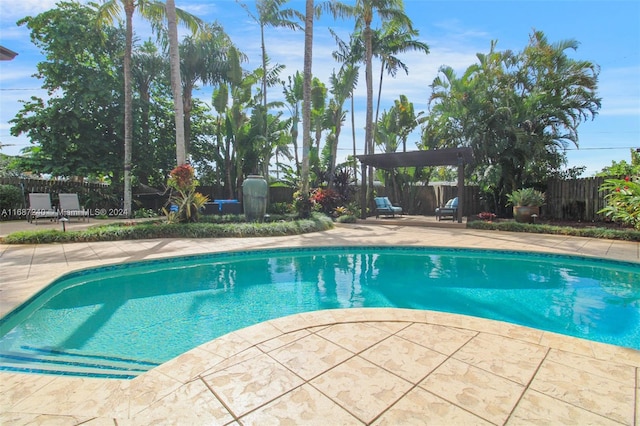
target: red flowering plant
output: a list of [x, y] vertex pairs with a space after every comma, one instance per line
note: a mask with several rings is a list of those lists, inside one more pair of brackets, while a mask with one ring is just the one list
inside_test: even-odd
[[496, 215], [494, 213], [488, 212], [482, 212], [478, 214], [478, 217], [482, 220], [489, 222], [490, 222], [495, 219]]
[[316, 188], [312, 193], [310, 198], [320, 211], [328, 215], [332, 215], [335, 211], [338, 206], [342, 203], [342, 199], [339, 194], [335, 191], [331, 189], [325, 188]]
[[603, 213], [608, 217], [615, 221], [619, 221], [632, 226], [636, 229], [640, 231], [640, 176], [627, 176], [622, 179], [606, 179], [604, 183], [600, 186], [600, 191], [607, 192], [605, 198], [608, 204], [605, 208], [601, 209], [598, 213]]
[[195, 191], [199, 183], [195, 176], [195, 171], [191, 165], [186, 164], [178, 166], [171, 171], [168, 181], [168, 186], [173, 190], [169, 200], [169, 210], [164, 209], [165, 214], [169, 222], [197, 222], [199, 211], [209, 199], [208, 197]]
[[189, 164], [186, 164], [175, 167], [170, 173], [170, 177], [168, 183], [168, 185], [174, 189], [179, 190], [188, 190], [192, 187], [198, 183], [195, 179], [195, 175], [194, 170]]

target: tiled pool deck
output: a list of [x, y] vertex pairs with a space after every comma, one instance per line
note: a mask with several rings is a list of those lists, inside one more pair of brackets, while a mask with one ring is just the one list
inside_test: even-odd
[[[591, 424], [632, 425], [640, 423], [640, 352], [494, 321], [435, 312], [394, 309], [353, 309], [312, 312], [270, 321], [226, 335], [194, 349], [131, 381], [0, 373], [0, 424], [88, 424], [92, 425], [201, 424], [241, 425], [302, 424], [332, 425], [385, 424]], [[0, 245], [0, 310], [3, 315], [57, 277], [69, 271], [108, 264], [199, 253], [279, 247], [398, 245], [484, 248], [573, 254], [640, 262], [640, 243], [572, 237], [408, 226], [400, 222], [368, 221], [354, 225], [343, 225], [326, 232], [289, 237], [238, 239], [170, 239], [117, 242], [14, 246]]]

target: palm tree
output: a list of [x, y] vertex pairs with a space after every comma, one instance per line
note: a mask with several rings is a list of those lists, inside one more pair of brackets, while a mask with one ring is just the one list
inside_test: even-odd
[[262, 149], [260, 153], [261, 169], [263, 176], [269, 176], [269, 167], [272, 156], [275, 154], [276, 160], [276, 174], [279, 179], [279, 156], [283, 156], [290, 161], [292, 156], [288, 147], [289, 137], [289, 127], [293, 119], [282, 120], [283, 111], [279, 111], [276, 115], [268, 114], [266, 126], [268, 135], [267, 142], [262, 145]]
[[[236, 139], [247, 119], [245, 110], [253, 106], [251, 95], [251, 88], [257, 80], [255, 73], [246, 75], [243, 71], [241, 64], [248, 58], [232, 44], [228, 49], [226, 66], [228, 70], [225, 78], [213, 92], [212, 103], [218, 115], [216, 122], [218, 146], [218, 150], [223, 152], [222, 164], [219, 168], [224, 170], [224, 186], [223, 191], [229, 199], [234, 198], [234, 165], [237, 149], [233, 153], [231, 148], [235, 149]], [[231, 105], [227, 105], [231, 99]]]
[[295, 163], [295, 169], [297, 174], [300, 175], [300, 162], [298, 154], [298, 126], [300, 119], [300, 104], [303, 99], [303, 76], [298, 70], [294, 76], [289, 76], [287, 86], [283, 81], [283, 93], [292, 119], [290, 131], [290, 141], [293, 147], [293, 152]]
[[182, 82], [184, 113], [184, 129], [186, 149], [188, 155], [191, 135], [191, 123], [192, 95], [198, 81], [204, 84], [218, 84], [226, 79], [230, 67], [228, 59], [229, 52], [232, 42], [221, 26], [217, 24], [206, 24], [203, 30], [196, 36], [185, 37], [180, 45], [180, 56], [181, 64], [180, 71]]
[[303, 124], [303, 151], [301, 181], [301, 196], [306, 197], [309, 192], [309, 159], [311, 140], [310, 129], [311, 131], [311, 89], [313, 38], [314, 0], [306, 0], [305, 7], [305, 16], [304, 20], [305, 24], [304, 62], [303, 69], [304, 76], [303, 85], [303, 106], [302, 110]]
[[180, 60], [177, 27], [177, 17], [175, 4], [174, 0], [166, 0], [166, 11], [168, 32], [169, 44], [170, 68], [170, 77], [174, 101], [175, 126], [176, 138], [176, 155], [177, 165], [180, 166], [186, 163], [186, 145], [184, 131], [184, 106], [182, 94], [182, 87], [180, 73]]
[[330, 91], [333, 96], [327, 109], [333, 132], [330, 157], [329, 172], [329, 180], [328, 185], [330, 189], [333, 185], [333, 181], [335, 176], [337, 152], [342, 125], [345, 118], [344, 104], [347, 98], [351, 97], [358, 80], [358, 68], [350, 64], [341, 68], [336, 75], [335, 69], [330, 77], [331, 90]]
[[374, 55], [380, 58], [381, 63], [376, 112], [374, 123], [378, 123], [378, 116], [380, 105], [384, 71], [391, 76], [394, 78], [400, 68], [408, 75], [408, 66], [395, 55], [411, 51], [420, 51], [426, 54], [430, 52], [427, 44], [419, 41], [414, 38], [419, 35], [418, 31], [409, 27], [409, 29], [393, 21], [383, 23], [382, 30], [373, 32], [375, 36], [374, 43]]
[[290, 18], [300, 17], [299, 13], [292, 9], [281, 9], [289, 0], [256, 0], [257, 17], [246, 4], [240, 3], [247, 13], [260, 27], [262, 62], [262, 103], [265, 115], [265, 122], [268, 111], [267, 90], [269, 84], [268, 57], [267, 55], [264, 34], [264, 30], [266, 26], [277, 27], [283, 27], [295, 30], [301, 29], [299, 24]]
[[[404, 5], [402, 0], [356, 0], [355, 5], [338, 4], [334, 6], [340, 15], [353, 16], [356, 20], [356, 29], [361, 29], [365, 48], [365, 78], [367, 94], [366, 109], [365, 142], [365, 154], [373, 153], [373, 73], [372, 69], [373, 47], [373, 32], [371, 25], [376, 14], [382, 22], [392, 21], [407, 28], [412, 28], [411, 21], [404, 12]], [[373, 180], [372, 167], [368, 169], [368, 189], [367, 185], [367, 173], [363, 167], [362, 183], [361, 218], [366, 218], [366, 208], [368, 201], [372, 201], [373, 189]]]
[[325, 118], [326, 99], [327, 89], [324, 83], [317, 78], [312, 78], [311, 99], [311, 111], [312, 129], [315, 130], [315, 140], [317, 153], [320, 153], [320, 148], [321, 138], [325, 123], [324, 116]]
[[477, 54], [478, 63], [472, 65], [458, 78], [450, 67], [443, 67], [432, 85], [431, 106], [425, 141], [450, 141], [459, 146], [471, 146], [476, 160], [476, 171], [489, 194], [493, 196], [497, 212], [504, 206], [505, 196], [514, 189], [545, 181], [551, 171], [558, 170], [564, 160], [564, 150], [569, 143], [577, 144], [577, 128], [581, 122], [594, 117], [600, 107], [600, 99], [596, 93], [599, 67], [590, 62], [570, 59], [564, 51], [577, 48], [577, 43], [571, 39], [550, 45], [542, 33], [534, 32], [527, 47], [520, 53], [495, 51], [496, 42], [492, 42], [489, 54]]
[[[362, 62], [364, 57], [364, 48], [361, 37], [359, 33], [352, 33], [348, 44], [339, 38], [335, 32], [330, 29], [330, 32], [333, 36], [339, 49], [331, 54], [335, 60], [342, 63], [342, 68], [349, 67], [353, 68], [355, 73], [359, 74], [359, 68], [358, 64]], [[356, 79], [349, 96], [351, 105], [350, 111], [352, 132], [353, 166], [353, 176], [357, 181], [357, 162], [356, 158], [357, 152], [356, 141], [355, 122], [354, 92], [357, 85]]]
[[[132, 77], [131, 64], [133, 45], [133, 14], [137, 8], [142, 16], [149, 20], [154, 28], [159, 28], [166, 13], [165, 4], [155, 0], [103, 0], [103, 4], [98, 8], [98, 23], [102, 25], [116, 22], [123, 11], [125, 16], [125, 53], [123, 62], [125, 115], [124, 120], [124, 202], [123, 208], [127, 215], [132, 215], [132, 193], [131, 182], [133, 126], [132, 97]], [[199, 21], [196, 17], [174, 7], [178, 19], [196, 31]]]

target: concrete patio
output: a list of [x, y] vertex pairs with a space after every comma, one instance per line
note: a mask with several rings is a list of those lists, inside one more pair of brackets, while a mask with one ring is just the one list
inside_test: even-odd
[[[429, 311], [394, 309], [352, 309], [311, 312], [273, 320], [223, 336], [194, 349], [130, 381], [7, 373], [0, 373], [0, 424], [87, 424], [99, 425], [186, 424], [256, 425], [275, 424], [497, 424], [636, 424], [640, 423], [640, 352], [495, 321]], [[410, 218], [401, 221], [369, 220], [352, 225], [340, 225], [330, 231], [289, 237], [234, 239], [176, 239], [18, 246], [0, 245], [0, 310], [3, 316], [60, 275], [78, 269], [116, 263], [202, 253], [282, 247], [392, 245], [483, 248], [545, 252], [599, 257], [640, 263], [640, 243], [573, 237], [469, 230], [457, 227], [434, 227], [409, 222]], [[0, 222], [0, 236], [9, 232], [6, 224]]]

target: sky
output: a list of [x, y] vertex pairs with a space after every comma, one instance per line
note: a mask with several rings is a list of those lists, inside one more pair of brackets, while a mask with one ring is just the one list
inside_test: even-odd
[[[579, 41], [579, 49], [567, 52], [570, 58], [591, 61], [600, 67], [598, 95], [602, 98], [602, 107], [595, 119], [583, 123], [578, 127], [579, 147], [571, 146], [567, 153], [568, 167], [587, 166], [583, 177], [591, 176], [614, 161], [630, 161], [630, 149], [640, 148], [640, 1], [634, 0], [496, 0], [405, 0], [405, 11], [419, 31], [419, 39], [430, 47], [430, 54], [414, 53], [401, 54], [400, 59], [409, 67], [409, 75], [399, 72], [395, 79], [385, 75], [381, 100], [381, 111], [389, 109], [400, 94], [405, 94], [416, 110], [428, 113], [428, 99], [431, 93], [430, 86], [442, 65], [451, 66], [459, 75], [469, 66], [477, 62], [476, 53], [488, 53], [492, 41], [497, 41], [497, 50], [521, 51], [527, 44], [532, 30], [541, 30], [551, 43], [571, 39]], [[0, 61], [0, 140], [3, 154], [16, 155], [30, 143], [26, 136], [11, 137], [9, 122], [21, 108], [20, 101], [35, 96], [46, 97], [40, 81], [32, 77], [37, 64], [45, 58], [30, 42], [28, 28], [16, 26], [16, 21], [26, 16], [34, 16], [55, 6], [54, 0], [29, 0], [13, 1], [1, 0], [0, 5], [0, 44], [18, 53], [14, 61]], [[232, 40], [250, 58], [244, 68], [255, 69], [260, 65], [260, 37], [258, 27], [235, 0], [175, 0], [176, 6], [196, 15], [206, 22], [219, 22]], [[336, 20], [326, 15], [314, 23], [313, 74], [327, 84], [329, 74], [341, 66], [331, 58], [336, 44], [327, 29], [332, 28], [346, 41], [353, 28], [353, 20]], [[281, 75], [283, 80], [303, 69], [304, 33], [281, 28], [267, 28], [265, 44], [271, 62], [287, 66]], [[361, 74], [355, 100], [357, 148], [360, 155], [363, 151], [366, 94], [364, 73]], [[352, 152], [351, 125], [348, 119], [344, 124], [339, 146], [338, 160], [342, 161]], [[151, 36], [149, 26], [137, 18], [134, 23], [135, 34], [143, 41]], [[211, 105], [211, 87], [202, 87], [193, 95]], [[281, 99], [281, 88], [273, 87], [268, 91], [269, 101]], [[289, 0], [288, 7], [304, 11], [304, 0]], [[415, 132], [409, 139], [408, 150], [414, 149], [419, 136]], [[245, 0], [248, 7], [255, 11], [254, 0]], [[374, 76], [380, 65], [374, 61]]]

